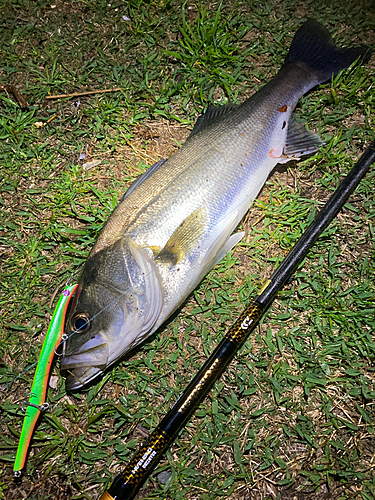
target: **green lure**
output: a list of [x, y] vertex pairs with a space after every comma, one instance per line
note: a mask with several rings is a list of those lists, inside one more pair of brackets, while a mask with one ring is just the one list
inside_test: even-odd
[[49, 375], [55, 351], [61, 340], [64, 332], [64, 325], [67, 308], [70, 300], [78, 285], [67, 286], [62, 293], [52, 317], [40, 355], [36, 369], [30, 396], [27, 403], [27, 407], [13, 469], [15, 477], [19, 477], [24, 466], [32, 435], [40, 413], [49, 407], [45, 402]]

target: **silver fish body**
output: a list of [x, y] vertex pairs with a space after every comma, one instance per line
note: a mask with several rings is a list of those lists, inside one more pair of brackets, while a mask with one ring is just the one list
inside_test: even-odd
[[[263, 185], [275, 165], [317, 150], [323, 141], [295, 121], [292, 113], [300, 97], [310, 89], [353, 62], [361, 52], [352, 50], [350, 55], [335, 48], [325, 28], [313, 21], [308, 21], [297, 32], [286, 62], [278, 74], [267, 84], [241, 105], [210, 109], [198, 121], [192, 133], [182, 147], [166, 161], [155, 164], [126, 194], [107, 222], [85, 265], [67, 326], [67, 333], [71, 335], [67, 343], [62, 361], [62, 370], [68, 371], [67, 384], [68, 389], [77, 389], [101, 373], [119, 358], [154, 332], [169, 317], [205, 276], [242, 237], [243, 233], [232, 234]], [[327, 60], [333, 52], [341, 57], [335, 64]], [[320, 63], [322, 47], [331, 53]], [[300, 49], [301, 40], [311, 40], [306, 44], [309, 50]], [[315, 46], [315, 54], [311, 55], [311, 45]]]

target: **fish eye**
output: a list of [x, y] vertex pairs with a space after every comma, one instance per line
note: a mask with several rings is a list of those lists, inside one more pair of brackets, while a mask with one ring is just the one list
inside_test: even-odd
[[75, 314], [74, 314], [70, 321], [70, 326], [72, 331], [74, 332], [83, 333], [90, 329], [90, 317], [88, 313], [86, 312], [79, 312]]

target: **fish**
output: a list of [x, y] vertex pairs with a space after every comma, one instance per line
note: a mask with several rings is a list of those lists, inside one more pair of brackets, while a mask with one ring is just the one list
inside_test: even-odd
[[240, 105], [232, 104], [210, 107], [197, 121], [191, 133], [181, 148], [167, 159], [162, 159], [153, 165], [131, 185], [105, 224], [83, 268], [65, 328], [68, 339], [64, 345], [61, 366], [68, 390], [76, 390], [100, 376], [105, 370], [156, 331], [184, 301], [206, 275], [242, 238], [244, 233], [234, 231], [276, 165], [317, 152], [324, 141], [296, 119], [294, 110], [301, 96], [365, 55], [367, 47], [341, 49], [336, 46], [328, 30], [315, 20], [309, 19], [297, 30], [284, 63], [276, 76]]

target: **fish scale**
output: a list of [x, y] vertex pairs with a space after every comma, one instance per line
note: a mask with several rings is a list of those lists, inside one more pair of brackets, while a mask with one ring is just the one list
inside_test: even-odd
[[[67, 388], [77, 389], [102, 373], [110, 365], [153, 333], [176, 310], [202, 279], [240, 240], [244, 233], [233, 233], [275, 165], [317, 151], [322, 140], [296, 121], [292, 113], [300, 97], [310, 89], [349, 65], [365, 52], [366, 48], [338, 50], [325, 27], [310, 19], [296, 33], [284, 64], [276, 76], [240, 106], [211, 107], [197, 122], [185, 144], [167, 160], [157, 162], [131, 186], [105, 225], [83, 269], [75, 301], [66, 327], [69, 338], [61, 364], [62, 370], [68, 371]], [[82, 318], [88, 319], [82, 327]]]
[[[285, 84], [286, 77], [295, 84], [296, 78], [302, 79], [301, 90], [297, 90], [303, 94], [307, 87], [304, 80], [307, 71], [298, 67], [290, 74], [278, 76], [279, 84], [273, 81], [270, 93], [266, 87], [220, 123], [214, 124], [210, 132], [189, 139], [165, 169], [158, 172], [161, 178], [160, 185], [153, 177], [144, 182], [144, 191], [155, 184], [163, 186], [157, 196], [148, 202], [127, 227], [129, 234], [144, 245], [157, 243], [148, 241], [152, 237], [148, 227], [157, 225], [158, 231], [166, 224], [170, 223], [164, 232], [164, 241], [158, 233], [159, 245], [163, 245], [176, 227], [191, 211], [203, 204], [212, 206], [213, 197], [211, 191], [215, 188], [220, 205], [220, 217], [223, 218], [223, 203], [228, 196], [232, 199], [231, 193], [237, 191], [237, 206], [241, 205], [241, 197], [247, 204], [253, 200], [278, 159], [273, 158], [269, 161], [267, 157], [275, 143], [285, 141], [287, 130], [283, 123], [288, 121], [298, 100], [294, 86]], [[179, 206], [170, 207], [174, 212], [180, 209], [179, 218], [165, 213], [165, 206], [171, 206], [171, 199]], [[214, 142], [214, 147], [209, 148], [203, 155], [198, 153]], [[225, 185], [225, 190], [219, 194], [218, 175], [221, 185]], [[288, 102], [286, 114], [276, 110], [281, 108]], [[254, 174], [259, 168], [260, 174], [258, 183]], [[187, 161], [188, 165], [181, 171], [180, 164]], [[237, 218], [241, 219], [248, 206], [245, 207]], [[229, 210], [234, 210], [233, 202], [227, 204]], [[268, 94], [268, 99], [266, 105], [262, 94]], [[215, 224], [218, 218], [215, 213], [212, 218]], [[253, 110], [249, 117], [249, 108]], [[228, 128], [233, 130], [228, 135]], [[289, 87], [289, 93], [284, 91]], [[202, 172], [204, 177], [202, 185]], [[189, 203], [193, 198], [193, 204]]]

